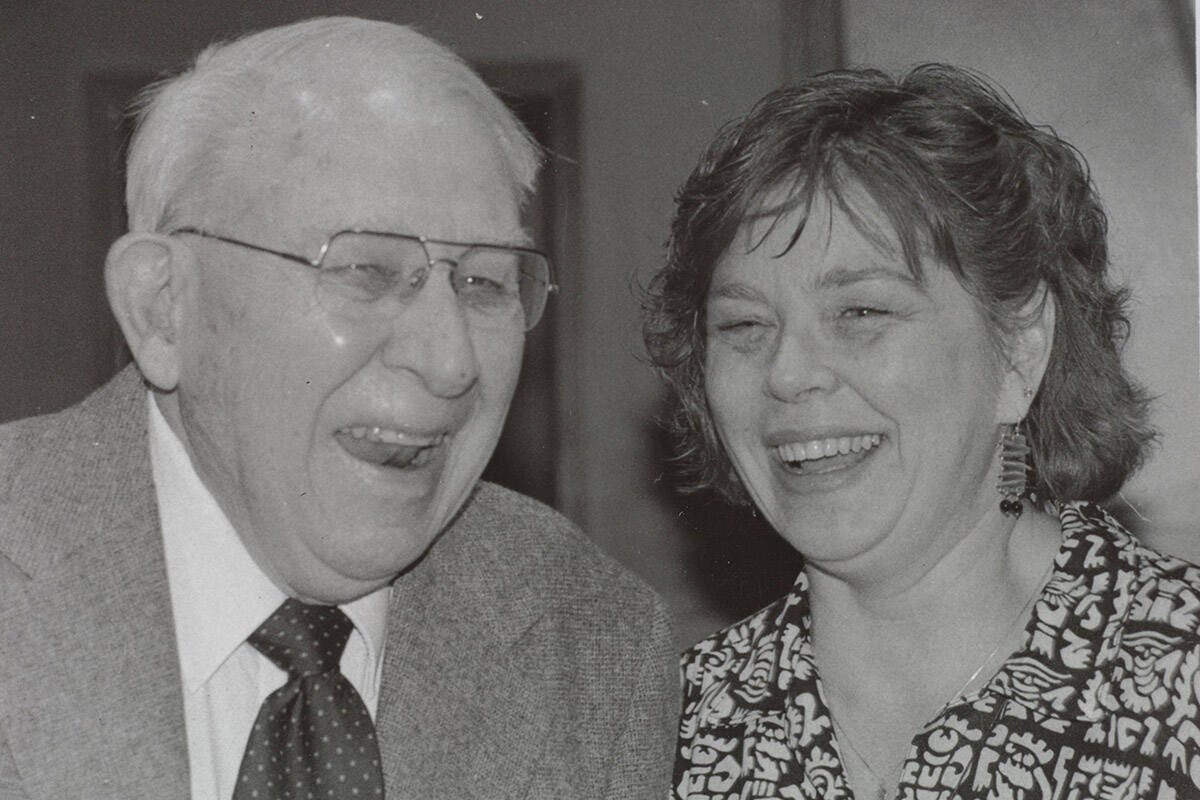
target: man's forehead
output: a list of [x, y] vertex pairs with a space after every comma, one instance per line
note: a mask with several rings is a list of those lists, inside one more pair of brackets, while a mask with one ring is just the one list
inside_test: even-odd
[[521, 190], [486, 115], [464, 97], [444, 94], [431, 100], [426, 91], [395, 85], [351, 86], [326, 78], [292, 81], [278, 93], [264, 92], [263, 104], [250, 104], [241, 129], [233, 131], [219, 160], [227, 159], [216, 215], [232, 215], [223, 227], [261, 225], [306, 245], [338, 230], [359, 228], [428, 235], [435, 238], [519, 243], [527, 239], [520, 225]]
[[284, 72], [263, 83], [247, 104], [254, 110], [262, 109], [264, 115], [278, 122], [307, 125], [332, 123], [348, 128], [375, 123], [401, 126], [421, 121], [424, 117], [423, 110], [434, 110], [446, 107], [469, 107], [467, 100], [450, 87], [421, 84], [408, 79], [403, 73], [339, 69], [328, 72], [310, 69]]

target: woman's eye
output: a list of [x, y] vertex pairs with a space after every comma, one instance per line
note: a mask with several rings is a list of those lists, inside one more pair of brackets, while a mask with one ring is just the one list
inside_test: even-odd
[[718, 321], [713, 325], [716, 337], [730, 344], [736, 348], [752, 347], [762, 341], [767, 334], [770, 326], [763, 321], [751, 318], [734, 319]]
[[851, 306], [842, 310], [840, 314], [841, 318], [862, 319], [888, 315], [887, 311], [880, 308], [864, 306]]
[[738, 321], [722, 322], [716, 325], [717, 330], [724, 332], [727, 331], [744, 330], [758, 326], [758, 322], [754, 320], [736, 320]]
[[891, 308], [882, 307], [878, 305], [848, 305], [835, 307], [836, 313], [831, 322], [831, 329], [843, 337], [857, 341], [873, 341], [889, 329], [898, 318], [897, 313]]

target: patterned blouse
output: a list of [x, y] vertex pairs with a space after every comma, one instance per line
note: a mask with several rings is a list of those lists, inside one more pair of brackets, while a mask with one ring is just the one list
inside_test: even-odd
[[[1060, 508], [1063, 539], [1051, 578], [1034, 607], [1021, 649], [1009, 657], [985, 687], [955, 700], [915, 737], [902, 770], [898, 797], [907, 800], [990, 798], [1086, 800], [1200, 799], [1200, 567], [1146, 549], [1096, 506], [1074, 502]], [[788, 596], [693, 647], [683, 655], [684, 702], [672, 797], [690, 800], [852, 798], [811, 651], [807, 579], [801, 574]]]

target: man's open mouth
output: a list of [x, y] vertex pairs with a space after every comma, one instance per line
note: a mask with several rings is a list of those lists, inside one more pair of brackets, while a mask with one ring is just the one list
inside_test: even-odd
[[334, 436], [340, 446], [355, 458], [376, 465], [400, 469], [421, 467], [431, 460], [435, 451], [446, 439], [446, 433], [427, 435], [416, 435], [378, 426], [355, 426], [338, 430]]

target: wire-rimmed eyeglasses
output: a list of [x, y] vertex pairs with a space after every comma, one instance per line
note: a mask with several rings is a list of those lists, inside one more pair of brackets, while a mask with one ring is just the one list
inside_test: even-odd
[[[318, 303], [329, 313], [346, 318], [355, 319], [392, 314], [381, 301], [388, 296], [409, 299], [421, 289], [436, 264], [447, 264], [452, 286], [463, 307], [474, 316], [500, 321], [523, 314], [525, 331], [532, 329], [541, 318], [549, 294], [559, 289], [553, 282], [549, 256], [535, 249], [520, 246], [451, 241], [406, 234], [355, 229], [336, 232], [327, 238], [315, 259], [258, 245], [189, 226], [173, 230], [172, 234], [190, 234], [266, 253], [316, 269], [317, 273], [316, 291]], [[431, 254], [430, 245], [446, 249], [453, 257]]]

